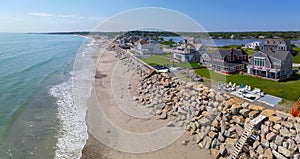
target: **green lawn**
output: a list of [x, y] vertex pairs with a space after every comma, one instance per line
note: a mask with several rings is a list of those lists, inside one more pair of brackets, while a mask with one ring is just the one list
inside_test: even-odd
[[[295, 101], [300, 97], [300, 74], [294, 74], [288, 81], [282, 82], [277, 82], [269, 80], [254, 77], [245, 75], [235, 74], [234, 75], [226, 76], [226, 82], [232, 82], [237, 84], [241, 84], [242, 82], [246, 85], [250, 85], [252, 88], [256, 88], [255, 87], [259, 88], [266, 93], [283, 98], [288, 100]], [[225, 75], [221, 75], [221, 74], [210, 71], [206, 68], [196, 69], [195, 71], [198, 75], [210, 78], [212, 77], [215, 80], [219, 81], [223, 81]]]
[[166, 58], [166, 57], [162, 55], [157, 55], [153, 56], [149, 58], [142, 58], [143, 61], [152, 66], [155, 65], [169, 65], [173, 63], [169, 60], [167, 59]]
[[248, 55], [249, 56], [250, 56], [256, 52], [258, 52], [250, 48], [243, 48], [243, 49]]
[[[170, 65], [173, 63], [168, 59], [166, 58], [169, 57], [170, 59], [170, 54], [165, 54], [167, 55], [156, 55], [149, 58], [142, 58], [143, 61], [152, 66], [155, 65]], [[186, 62], [182, 62], [180, 63], [175, 63], [175, 66], [181, 67], [185, 69], [190, 68], [196, 68], [200, 66], [200, 64], [195, 62], [190, 62], [192, 63]]]
[[186, 62], [182, 62], [177, 64], [176, 65], [176, 66], [181, 67], [186, 69], [187, 68], [196, 68], [200, 66], [200, 64], [195, 62], [190, 62], [192, 63]]
[[298, 51], [298, 54], [297, 55], [293, 57], [293, 63], [300, 63], [300, 48], [298, 47], [293, 47], [293, 50]]

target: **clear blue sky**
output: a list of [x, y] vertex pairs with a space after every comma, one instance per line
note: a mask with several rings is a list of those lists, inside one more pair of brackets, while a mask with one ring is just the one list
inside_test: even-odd
[[160, 7], [172, 9], [180, 12], [194, 19], [208, 31], [262, 31], [269, 30], [282, 31], [293, 30], [300, 31], [300, 1], [296, 0], [208, 0], [119, 0], [32, 0], [0, 0], [0, 32], [42, 32], [65, 31], [88, 31], [92, 29], [98, 24], [110, 17], [124, 11], [142, 7]]

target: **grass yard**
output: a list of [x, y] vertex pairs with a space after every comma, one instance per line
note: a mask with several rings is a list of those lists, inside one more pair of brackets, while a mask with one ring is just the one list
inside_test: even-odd
[[[297, 101], [300, 96], [300, 74], [294, 74], [288, 81], [282, 82], [278, 82], [250, 76], [237, 74], [226, 76], [226, 83], [227, 82], [232, 82], [237, 84], [241, 84], [242, 82], [246, 85], [250, 85], [253, 88], [257, 87], [258, 88], [259, 88], [266, 93], [269, 94], [280, 97], [284, 99], [290, 100], [293, 101]], [[198, 75], [210, 78], [212, 77], [215, 80], [220, 81], [224, 81], [225, 75], [220, 74], [212, 71], [210, 71], [206, 68], [196, 69], [195, 71]]]
[[186, 62], [182, 62], [177, 64], [176, 65], [176, 66], [184, 68], [184, 69], [189, 68], [196, 68], [200, 66], [200, 64], [195, 62], [190, 62], [192, 63]]
[[248, 55], [249, 56], [250, 56], [256, 52], [258, 52], [250, 48], [243, 48], [243, 49]]
[[167, 59], [166, 58], [166, 57], [162, 55], [157, 55], [153, 56], [149, 58], [142, 58], [143, 61], [152, 66], [155, 65], [169, 65], [173, 63], [169, 60]]
[[298, 47], [293, 47], [293, 50], [298, 51], [298, 54], [297, 55], [293, 57], [293, 63], [300, 63], [300, 48]]
[[[169, 54], [165, 55], [156, 55], [149, 58], [142, 58], [143, 61], [152, 66], [155, 65], [170, 65], [173, 63], [168, 59], [166, 58], [170, 56]], [[180, 63], [175, 63], [176, 66], [181, 67], [185, 69], [190, 68], [196, 68], [200, 66], [200, 64], [195, 62], [190, 62], [192, 63], [186, 62], [182, 62]]]

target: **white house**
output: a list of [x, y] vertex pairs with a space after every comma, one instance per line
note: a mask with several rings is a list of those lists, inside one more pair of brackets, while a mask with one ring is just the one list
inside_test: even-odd
[[259, 47], [260, 50], [262, 47], [262, 42], [254, 41], [256, 42], [253, 42], [245, 44], [244, 48], [248, 48], [255, 49], [257, 47]]

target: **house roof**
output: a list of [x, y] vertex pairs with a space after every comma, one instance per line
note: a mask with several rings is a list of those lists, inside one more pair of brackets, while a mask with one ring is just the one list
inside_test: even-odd
[[265, 45], [276, 45], [276, 46], [281, 44], [285, 44], [284, 43], [288, 45], [290, 45], [290, 41], [289, 40], [279, 39], [265, 39], [264, 44]]
[[263, 52], [265, 54], [271, 57], [273, 57], [277, 59], [282, 61], [286, 60], [288, 56], [290, 53], [289, 51], [280, 51], [276, 50], [276, 51], [267, 50]]
[[209, 54], [210, 56], [221, 57], [223, 58], [228, 55], [232, 52], [237, 55], [239, 56], [243, 55], [247, 55], [247, 54], [244, 50], [240, 49], [236, 49], [222, 50], [219, 49], [219, 50], [213, 52]]

